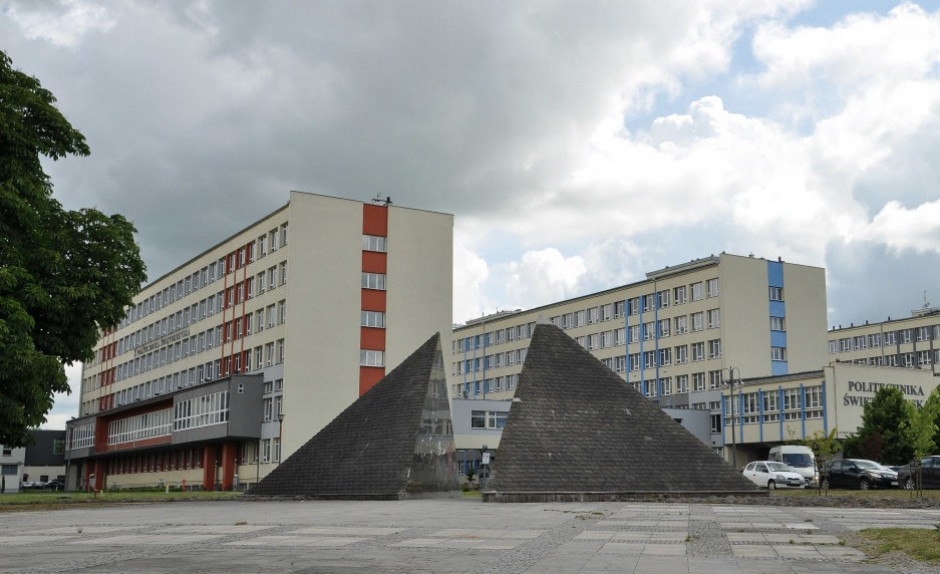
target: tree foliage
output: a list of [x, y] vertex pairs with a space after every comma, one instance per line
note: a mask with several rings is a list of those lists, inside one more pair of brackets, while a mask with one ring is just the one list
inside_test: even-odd
[[940, 435], [940, 399], [940, 387], [936, 387], [923, 405], [919, 408], [911, 402], [908, 403], [908, 418], [904, 429], [908, 443], [911, 445], [913, 458], [919, 459], [938, 451]]
[[905, 429], [909, 426], [908, 404], [899, 388], [892, 387], [883, 387], [877, 391], [871, 402], [865, 404], [862, 419], [862, 424], [856, 436], [846, 442], [846, 455], [875, 460], [890, 464], [903, 464], [912, 458], [914, 449], [909, 440], [909, 436]]
[[19, 447], [28, 441], [28, 429], [40, 425], [53, 404], [54, 392], [69, 392], [63, 365], [91, 358], [100, 330], [117, 324], [146, 276], [131, 222], [119, 215], [108, 216], [94, 209], [66, 210], [52, 196], [52, 184], [41, 163], [42, 155], [55, 161], [68, 155], [89, 155], [89, 149], [82, 134], [74, 129], [55, 106], [55, 97], [36, 79], [13, 68], [11, 59], [0, 50], [0, 444]]

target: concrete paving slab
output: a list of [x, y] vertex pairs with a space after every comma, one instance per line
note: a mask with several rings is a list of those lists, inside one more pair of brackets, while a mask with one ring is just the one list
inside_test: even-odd
[[600, 503], [582, 504], [485, 504], [471, 500], [442, 499], [401, 501], [231, 501], [99, 507], [0, 516], [0, 574], [111, 573], [251, 572], [326, 573], [528, 573], [685, 572], [699, 574], [807, 574], [920, 574], [931, 570], [906, 570], [895, 565], [867, 564], [863, 552], [839, 542], [854, 531], [853, 524], [940, 524], [940, 511], [863, 509], [778, 508], [686, 503], [664, 504]]

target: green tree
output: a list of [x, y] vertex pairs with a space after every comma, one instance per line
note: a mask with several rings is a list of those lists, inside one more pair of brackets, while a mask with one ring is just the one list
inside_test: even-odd
[[814, 452], [818, 467], [822, 467], [833, 458], [833, 457], [842, 447], [841, 441], [837, 437], [838, 431], [834, 428], [827, 434], [821, 431], [817, 431], [810, 437], [803, 441], [805, 445], [811, 448]]
[[940, 436], [940, 387], [936, 387], [923, 405], [919, 408], [909, 401], [909, 421], [905, 430], [913, 450], [913, 457], [918, 459], [940, 451], [940, 444], [938, 440]]
[[908, 440], [909, 436], [905, 429], [909, 427], [909, 407], [901, 391], [894, 387], [883, 387], [877, 391], [873, 400], [864, 406], [862, 424], [856, 436], [846, 442], [846, 453], [850, 456], [871, 459], [892, 464], [902, 464], [910, 460], [913, 455], [913, 448]]
[[90, 359], [100, 330], [116, 325], [147, 275], [134, 237], [135, 227], [120, 215], [108, 216], [94, 209], [66, 210], [52, 196], [52, 183], [40, 164], [42, 155], [55, 161], [68, 155], [89, 155], [89, 149], [82, 134], [74, 129], [54, 105], [56, 99], [37, 79], [15, 69], [9, 56], [0, 50], [0, 443], [17, 447], [28, 442], [28, 429], [40, 425], [53, 404], [53, 392], [69, 392], [63, 365]]

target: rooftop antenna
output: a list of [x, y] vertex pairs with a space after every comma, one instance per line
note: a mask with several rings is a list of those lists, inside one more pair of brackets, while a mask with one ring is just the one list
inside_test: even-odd
[[928, 291], [924, 290], [923, 295], [924, 304], [924, 308], [927, 309], [930, 307], [927, 296], [927, 292]]
[[381, 193], [377, 193], [375, 197], [372, 199], [372, 203], [376, 204], [380, 204], [385, 202], [385, 201], [382, 197]]

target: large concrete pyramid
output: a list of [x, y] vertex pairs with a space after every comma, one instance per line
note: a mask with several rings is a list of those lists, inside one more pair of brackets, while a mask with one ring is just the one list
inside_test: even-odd
[[454, 452], [453, 432], [439, 334], [435, 335], [281, 464], [249, 492], [253, 495], [298, 496], [314, 498], [379, 499], [400, 499], [419, 494], [448, 492], [459, 493]]
[[540, 323], [535, 329], [500, 443], [492, 474], [484, 500], [507, 502], [628, 499], [651, 495], [758, 494], [755, 486], [720, 458], [706, 445], [648, 400], [556, 326]]

